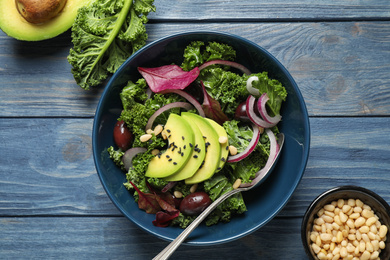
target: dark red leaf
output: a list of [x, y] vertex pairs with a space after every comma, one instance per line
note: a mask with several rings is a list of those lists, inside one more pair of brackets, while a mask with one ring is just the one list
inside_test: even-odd
[[167, 227], [173, 219], [179, 216], [179, 210], [177, 210], [173, 212], [166, 212], [160, 211], [156, 213], [156, 219], [152, 222], [153, 224], [154, 225], [158, 227]]
[[155, 214], [162, 209], [157, 199], [156, 198], [156, 194], [154, 193], [144, 193], [138, 189], [138, 187], [130, 181], [130, 183], [135, 189], [138, 192], [139, 196], [138, 204], [139, 208], [145, 210], [147, 214], [148, 213], [151, 214]]
[[138, 67], [138, 70], [145, 79], [151, 90], [155, 93], [165, 90], [170, 89], [184, 89], [189, 85], [198, 77], [199, 73], [199, 68], [197, 67], [190, 71], [183, 71], [179, 66], [175, 65], [166, 65], [160, 67], [152, 68]]
[[224, 122], [229, 120], [222, 110], [220, 105], [218, 101], [214, 99], [208, 94], [204, 85], [202, 81], [201, 83], [204, 97], [202, 107], [205, 113], [206, 117], [212, 119], [218, 123], [222, 125]]

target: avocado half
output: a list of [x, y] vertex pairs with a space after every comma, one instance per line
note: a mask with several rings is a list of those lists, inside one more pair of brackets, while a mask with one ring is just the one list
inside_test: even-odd
[[0, 29], [6, 33], [9, 36], [19, 40], [28, 41], [39, 41], [49, 39], [59, 35], [68, 30], [72, 25], [77, 15], [77, 11], [80, 7], [84, 6], [90, 2], [90, 0], [68, 0], [63, 9], [56, 17], [44, 23], [38, 24], [34, 24], [26, 21], [19, 13], [16, 7], [15, 0], [0, 0]]

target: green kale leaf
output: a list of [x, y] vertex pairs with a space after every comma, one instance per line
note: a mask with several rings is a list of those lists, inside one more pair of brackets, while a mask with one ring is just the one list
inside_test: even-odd
[[239, 104], [245, 100], [248, 96], [248, 92], [246, 88], [246, 82], [245, 78], [233, 72], [220, 68], [221, 67], [210, 66], [210, 67], [202, 70], [198, 79], [202, 81], [209, 95], [220, 103], [222, 110], [229, 118], [234, 118], [235, 112]]
[[182, 69], [186, 71], [192, 70], [194, 68], [201, 65], [205, 62], [212, 60], [234, 60], [236, 56], [236, 52], [231, 46], [226, 44], [215, 42], [210, 42], [206, 45], [201, 41], [194, 41], [189, 44], [186, 48], [183, 55], [184, 59], [181, 65]]
[[96, 86], [100, 84], [107, 78], [110, 73], [114, 73], [124, 61], [136, 51], [145, 45], [147, 37], [146, 30], [144, 24], [148, 21], [147, 16], [151, 11], [155, 11], [154, 0], [95, 0], [90, 4], [79, 9], [78, 13], [72, 28], [72, 41], [74, 46], [70, 51], [68, 57], [68, 61], [72, 67], [71, 71], [78, 85], [84, 89], [88, 89], [92, 86]]
[[267, 103], [271, 117], [275, 115], [280, 114], [280, 110], [281, 108], [282, 102], [286, 100], [287, 95], [287, 91], [279, 81], [274, 79], [270, 79], [267, 72], [260, 73], [249, 75], [251, 76], [257, 76], [259, 79], [252, 82], [252, 86], [260, 91], [260, 95], [264, 93], [268, 93], [269, 100]]

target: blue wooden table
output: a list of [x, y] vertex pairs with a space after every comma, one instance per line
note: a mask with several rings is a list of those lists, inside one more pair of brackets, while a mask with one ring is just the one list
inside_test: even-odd
[[[181, 246], [172, 259], [306, 259], [300, 238], [300, 226], [304, 212], [312, 200], [322, 192], [335, 186], [350, 184], [372, 189], [390, 203], [390, 4], [389, 0], [332, 1], [294, 0], [253, 0], [241, 1], [227, 0], [179, 1], [155, 0], [157, 11], [149, 15], [150, 20], [147, 26], [149, 42], [170, 34], [191, 30], [214, 30], [240, 35], [262, 46], [279, 59], [295, 79], [305, 99], [310, 117], [311, 131], [311, 147], [309, 160], [302, 180], [286, 207], [267, 225], [248, 236], [230, 243], [207, 247]], [[56, 38], [42, 42], [23, 42], [12, 39], [0, 31], [0, 259], [150, 259], [168, 244], [142, 230], [121, 215], [105, 194], [95, 170], [91, 149], [91, 137], [94, 114], [103, 87], [85, 91], [76, 85], [66, 58], [72, 45], [69, 31]]]

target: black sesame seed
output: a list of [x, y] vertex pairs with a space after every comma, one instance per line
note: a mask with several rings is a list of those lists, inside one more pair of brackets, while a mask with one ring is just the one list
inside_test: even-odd
[[205, 139], [208, 137], [204, 136], [202, 137]]
[[184, 156], [184, 153], [182, 151], [181, 156]]
[[177, 163], [175, 162], [172, 163], [175, 165], [177, 165]]
[[169, 133], [172, 131], [169, 129], [165, 130]]
[[168, 158], [170, 158], [170, 156], [168, 155], [165, 156]]
[[196, 155], [193, 156], [194, 158], [198, 158], [198, 156]]
[[226, 150], [229, 150], [229, 148], [230, 147], [226, 146]]
[[218, 171], [222, 169], [221, 167], [218, 167], [217, 170]]
[[222, 156], [221, 161], [225, 162], [227, 160], [223, 157]]
[[185, 140], [185, 138], [186, 137], [182, 136], [182, 140]]
[[193, 146], [192, 143], [189, 143], [189, 145], [192, 149]]
[[184, 144], [183, 149], [186, 149], [186, 145], [185, 146]]
[[171, 158], [167, 161], [172, 161], [172, 158]]

